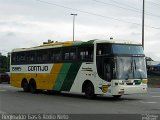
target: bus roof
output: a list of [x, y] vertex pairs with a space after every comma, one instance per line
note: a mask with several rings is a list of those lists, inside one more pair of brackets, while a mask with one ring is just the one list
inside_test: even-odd
[[89, 45], [97, 43], [113, 43], [117, 44], [115, 43], [120, 44], [131, 44], [142, 45], [139, 43], [137, 43], [129, 41], [116, 40], [110, 39], [112, 40], [107, 40], [93, 39], [94, 40], [84, 41], [71, 41], [61, 42], [57, 42], [53, 43], [45, 44], [38, 46], [27, 48], [21, 48], [13, 49], [12, 52], [17, 52], [26, 51], [35, 50], [44, 49], [63, 47], [72, 46], [76, 46], [83, 45], [81, 46], [85, 45]]

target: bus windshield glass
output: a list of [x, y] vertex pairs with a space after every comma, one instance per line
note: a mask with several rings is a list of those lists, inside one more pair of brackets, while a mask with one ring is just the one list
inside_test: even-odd
[[145, 59], [144, 57], [121, 57], [117, 56], [115, 60], [117, 61], [115, 61], [116, 63], [116, 78], [119, 79], [138, 79], [147, 78], [146, 66]]
[[[105, 80], [110, 81], [112, 80], [110, 79], [118, 79], [116, 80], [123, 79], [143, 79], [147, 78], [146, 66], [145, 57], [142, 46], [141, 45], [131, 44], [98, 44], [97, 49], [97, 71], [100, 77]], [[108, 73], [105, 72], [108, 71], [108, 67], [109, 69], [110, 75], [107, 76]]]
[[138, 45], [126, 45], [122, 44], [124, 45], [118, 44], [113, 44], [112, 46], [112, 50], [113, 54], [144, 54], [143, 51], [143, 50], [142, 46]]

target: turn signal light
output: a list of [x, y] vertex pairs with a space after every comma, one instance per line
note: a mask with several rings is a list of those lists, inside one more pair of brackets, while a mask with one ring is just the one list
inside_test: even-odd
[[146, 79], [142, 81], [143, 84], [147, 84], [148, 80]]

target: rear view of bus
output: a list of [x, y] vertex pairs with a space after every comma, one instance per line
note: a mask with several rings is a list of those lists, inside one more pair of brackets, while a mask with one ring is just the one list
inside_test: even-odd
[[106, 94], [112, 95], [115, 97], [119, 97], [122, 95], [137, 93], [146, 93], [147, 91], [147, 77], [146, 66], [145, 57], [142, 46], [138, 44], [124, 43], [103, 43], [99, 42], [98, 44], [97, 42], [97, 54], [96, 58], [97, 70], [99, 77], [104, 80], [103, 84], [107, 83], [106, 84], [106, 85], [107, 86], [103, 85], [102, 89], [107, 92]]

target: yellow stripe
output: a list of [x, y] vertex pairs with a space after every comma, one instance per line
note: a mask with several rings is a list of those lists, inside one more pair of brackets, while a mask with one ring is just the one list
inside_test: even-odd
[[56, 74], [54, 73], [59, 74], [59, 72], [62, 66], [62, 63], [58, 63], [60, 64], [54, 64], [52, 68], [50, 73], [52, 74]]
[[60, 73], [61, 67], [62, 67], [62, 63], [58, 63], [60, 64], [54, 64], [54, 66], [52, 68], [51, 73], [52, 81], [52, 85], [50, 89], [54, 88], [55, 84], [57, 78]]
[[74, 44], [72, 43], [64, 43], [63, 46], [68, 47], [68, 46], [72, 46]]

